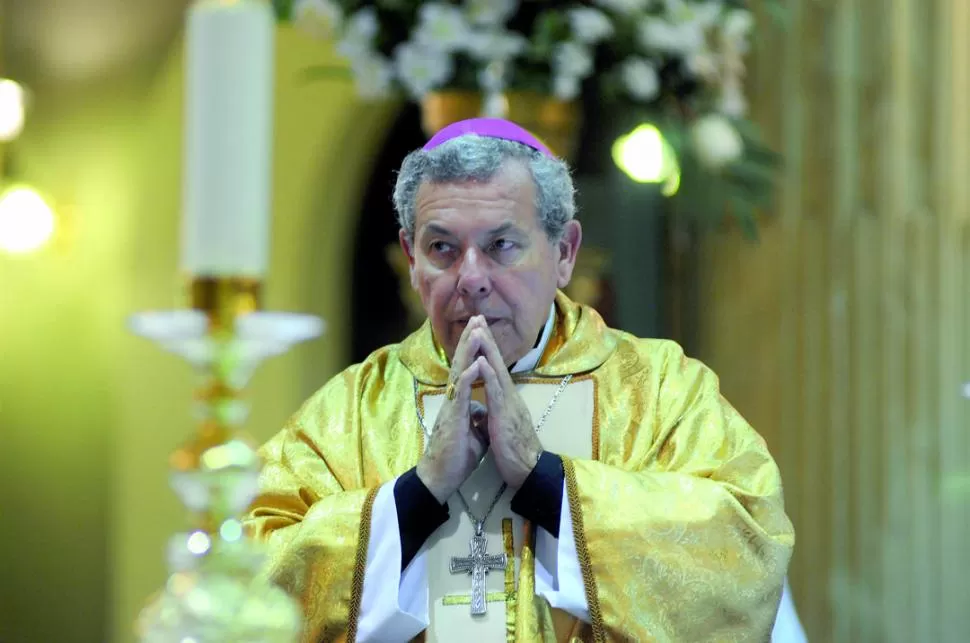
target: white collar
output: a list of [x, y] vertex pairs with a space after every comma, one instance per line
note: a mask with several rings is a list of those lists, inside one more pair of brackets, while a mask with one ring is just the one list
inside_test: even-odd
[[520, 373], [533, 370], [537, 365], [548, 343], [554, 323], [555, 315], [555, 304], [553, 303], [550, 308], [550, 312], [537, 345], [532, 349], [522, 358], [515, 363], [510, 370], [510, 373]]

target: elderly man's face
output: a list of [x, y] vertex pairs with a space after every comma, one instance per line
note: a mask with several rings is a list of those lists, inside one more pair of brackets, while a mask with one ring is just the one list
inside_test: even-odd
[[521, 162], [509, 162], [487, 183], [422, 184], [417, 193], [414, 243], [409, 245], [405, 232], [401, 231], [401, 243], [410, 260], [412, 285], [419, 293], [437, 339], [451, 358], [470, 316], [484, 315], [507, 365], [523, 357], [533, 346], [547, 318], [556, 290], [569, 282], [581, 240], [581, 225], [576, 221], [569, 221], [559, 242], [550, 241], [540, 224], [535, 207], [536, 188], [527, 167]]

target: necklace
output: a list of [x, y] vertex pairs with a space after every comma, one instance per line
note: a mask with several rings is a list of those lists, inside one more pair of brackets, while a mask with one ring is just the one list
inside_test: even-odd
[[[505, 570], [508, 564], [507, 554], [491, 555], [487, 553], [487, 540], [484, 534], [484, 524], [508, 486], [504, 481], [483, 516], [479, 518], [473, 513], [468, 503], [458, 488], [457, 493], [465, 511], [474, 524], [475, 531], [470, 542], [470, 555], [466, 557], [451, 557], [450, 573], [465, 573], [472, 575], [471, 615], [476, 616], [484, 615], [486, 610], [485, 575], [490, 571]], [[537, 434], [540, 431], [559, 397], [572, 378], [572, 374], [567, 374], [562, 380], [540, 417], [535, 429]], [[414, 379], [414, 391], [417, 417], [427, 439], [426, 446], [430, 441], [431, 433], [426, 424], [419, 403], [418, 381]]]

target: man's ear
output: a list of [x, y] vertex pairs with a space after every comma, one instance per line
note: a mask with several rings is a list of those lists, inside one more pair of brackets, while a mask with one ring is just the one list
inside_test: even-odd
[[409, 241], [407, 233], [405, 229], [401, 228], [399, 231], [399, 239], [400, 245], [408, 260], [410, 281], [413, 289], [417, 290], [415, 271], [415, 261], [413, 247], [413, 243]]
[[582, 228], [580, 222], [574, 219], [567, 222], [564, 228], [562, 236], [558, 242], [559, 258], [557, 266], [557, 280], [558, 288], [565, 288], [570, 281], [582, 240]]

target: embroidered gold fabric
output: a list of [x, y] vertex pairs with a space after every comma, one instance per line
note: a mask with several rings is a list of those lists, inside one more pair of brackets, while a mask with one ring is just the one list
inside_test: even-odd
[[[528, 377], [555, 378], [570, 373], [592, 376], [596, 384], [593, 459], [566, 462], [567, 490], [591, 623], [582, 623], [535, 595], [534, 531], [527, 523], [514, 602], [509, 602], [509, 641], [767, 641], [770, 634], [795, 536], [784, 510], [780, 475], [761, 438], [719, 394], [717, 377], [699, 361], [688, 359], [673, 341], [640, 339], [606, 327], [596, 312], [557, 294], [555, 332], [538, 366]], [[426, 324], [400, 344], [386, 347], [332, 379], [260, 450], [267, 463], [260, 480], [260, 493], [246, 520], [250, 533], [269, 542], [272, 554], [266, 573], [302, 601], [306, 612], [305, 642], [342, 641], [357, 624], [348, 622], [359, 610], [359, 580], [366, 555], [370, 493], [416, 464], [424, 448], [414, 406], [413, 376], [425, 387], [445, 387], [449, 367]]]

